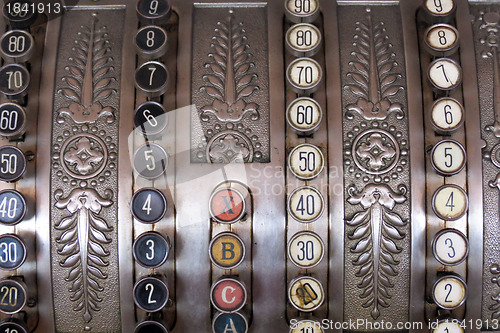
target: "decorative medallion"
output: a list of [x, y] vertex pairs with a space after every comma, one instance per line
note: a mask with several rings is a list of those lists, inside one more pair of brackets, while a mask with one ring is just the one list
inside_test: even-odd
[[395, 138], [389, 133], [385, 131], [372, 129], [361, 133], [354, 141], [352, 149], [352, 156], [357, 166], [362, 170], [370, 174], [382, 174], [390, 171], [395, 167], [399, 159], [399, 146]]
[[237, 132], [233, 131], [227, 131], [218, 134], [211, 139], [207, 146], [207, 155], [209, 156], [212, 163], [244, 163], [252, 160], [253, 154], [253, 148], [248, 139]]
[[[265, 6], [214, 5], [206, 4], [195, 7], [194, 17], [197, 24], [193, 26], [193, 54], [207, 54], [207, 57], [194, 57], [192, 67], [192, 98], [196, 108], [196, 113], [192, 113], [191, 126], [192, 151], [191, 158], [193, 162], [226, 163], [241, 162], [239, 163], [269, 162], [269, 130], [268, 53]], [[248, 21], [243, 21], [240, 17], [253, 17]], [[211, 32], [206, 26], [216, 26]], [[241, 155], [237, 152], [241, 149]]]
[[63, 163], [62, 165], [65, 171], [73, 177], [81, 179], [88, 179], [97, 175], [104, 170], [107, 160], [107, 152], [105, 143], [97, 136], [86, 133], [81, 133], [67, 139], [62, 148], [60, 154], [60, 159]]

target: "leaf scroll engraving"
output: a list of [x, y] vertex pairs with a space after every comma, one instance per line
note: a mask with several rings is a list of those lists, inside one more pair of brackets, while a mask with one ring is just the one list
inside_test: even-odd
[[[496, 292], [498, 293], [496, 295], [492, 295], [491, 297], [494, 302], [490, 305], [488, 309], [492, 311], [491, 318], [494, 319], [500, 319], [500, 292]], [[500, 267], [498, 264], [494, 264], [490, 266], [490, 271], [493, 276], [491, 279], [491, 282], [499, 287], [500, 287]]]
[[358, 97], [357, 103], [348, 105], [346, 115], [348, 119], [352, 119], [353, 115], [357, 113], [367, 120], [385, 120], [389, 114], [396, 113], [400, 120], [403, 116], [403, 108], [401, 104], [391, 102], [390, 98], [398, 94], [404, 88], [397, 82], [402, 76], [395, 69], [397, 65], [392, 50], [393, 46], [389, 41], [383, 22], [373, 23], [371, 15], [368, 15], [366, 24], [361, 22], [357, 22], [355, 40], [354, 44], [356, 48], [352, 53], [354, 60], [349, 63], [352, 71], [347, 74], [352, 79], [352, 83], [348, 84], [345, 88]]
[[260, 88], [253, 82], [258, 76], [250, 70], [256, 65], [251, 61], [252, 57], [248, 50], [249, 48], [242, 23], [235, 23], [232, 12], [225, 22], [218, 22], [218, 26], [215, 30], [215, 34], [212, 39], [212, 43], [211, 47], [212, 51], [209, 55], [211, 61], [204, 66], [210, 71], [202, 78], [207, 84], [199, 89], [204, 92], [214, 99], [211, 105], [207, 105], [201, 108], [201, 119], [204, 121], [209, 121], [210, 115], [216, 116], [219, 121], [225, 122], [230, 121], [235, 122], [247, 117], [255, 121], [259, 119], [259, 106], [255, 103], [249, 103], [245, 99], [255, 93]]
[[108, 37], [105, 26], [97, 29], [97, 15], [93, 15], [90, 28], [83, 25], [73, 48], [73, 55], [69, 60], [71, 64], [65, 68], [69, 73], [63, 79], [68, 86], [57, 91], [72, 103], [67, 107], [63, 107], [58, 110], [59, 115], [57, 119], [59, 123], [65, 122], [64, 118], [68, 117], [78, 124], [95, 122], [98, 118], [106, 117], [107, 122], [112, 123], [115, 118], [115, 111], [113, 107], [109, 106], [103, 106], [102, 102], [117, 92], [114, 88], [110, 88], [110, 84], [117, 79], [109, 75], [115, 68], [112, 66], [113, 58], [109, 55], [110, 51]]
[[399, 215], [393, 212], [395, 205], [404, 203], [407, 199], [405, 195], [407, 190], [405, 186], [400, 185], [399, 192], [395, 192], [388, 185], [382, 184], [378, 185], [370, 184], [357, 194], [355, 187], [349, 188], [348, 192], [350, 196], [347, 201], [352, 205], [361, 205], [363, 209], [346, 221], [347, 225], [354, 228], [348, 235], [349, 239], [357, 241], [350, 251], [358, 256], [352, 263], [355, 266], [359, 267], [355, 275], [361, 279], [357, 286], [362, 290], [360, 297], [364, 300], [363, 307], [372, 309], [370, 313], [373, 319], [377, 319], [380, 315], [380, 307], [389, 308], [388, 300], [392, 297], [390, 290], [393, 286], [391, 278], [398, 275], [397, 267], [399, 263], [395, 256], [403, 250], [397, 246], [396, 241], [404, 239], [405, 235], [400, 229], [407, 224]]
[[73, 311], [83, 311], [83, 317], [86, 322], [90, 322], [92, 318], [92, 312], [101, 310], [99, 304], [102, 300], [98, 294], [104, 290], [100, 282], [108, 277], [102, 268], [109, 265], [105, 258], [110, 254], [103, 244], [108, 244], [112, 241], [108, 234], [113, 229], [99, 215], [103, 207], [108, 207], [112, 205], [112, 201], [108, 199], [112, 197], [111, 190], [105, 191], [105, 198], [101, 197], [94, 189], [84, 188], [74, 188], [67, 197], [63, 199], [63, 190], [57, 190], [54, 194], [56, 201], [56, 208], [65, 209], [71, 214], [55, 224], [55, 229], [63, 232], [56, 240], [58, 246], [57, 253], [65, 258], [60, 263], [61, 267], [68, 269], [66, 281], [70, 283], [69, 291], [71, 295], [70, 300], [76, 304]]

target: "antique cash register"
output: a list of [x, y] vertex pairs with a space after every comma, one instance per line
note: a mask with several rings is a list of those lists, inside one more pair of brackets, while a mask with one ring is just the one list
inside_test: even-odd
[[0, 7], [0, 333], [325, 333], [420, 332], [445, 333], [500, 332], [500, 0], [2, 0]]

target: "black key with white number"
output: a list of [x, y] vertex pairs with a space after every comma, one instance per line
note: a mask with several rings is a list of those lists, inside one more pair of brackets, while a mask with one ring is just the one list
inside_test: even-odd
[[160, 266], [166, 261], [170, 251], [170, 242], [168, 237], [165, 237], [159, 233], [151, 231], [142, 234], [134, 241], [133, 248], [133, 254], [136, 261], [143, 266], [149, 268], [155, 268]]
[[35, 48], [34, 40], [31, 34], [26, 31], [22, 30], [12, 30], [5, 33], [0, 39], [0, 50], [2, 57], [6, 62], [15, 63], [20, 63], [28, 61], [32, 56], [34, 52]]
[[10, 279], [5, 279], [0, 282], [0, 312], [7, 314], [14, 314], [20, 312], [26, 304], [27, 296], [27, 290], [26, 285], [22, 282], [18, 280]]
[[165, 197], [162, 192], [156, 189], [152, 188], [143, 188], [135, 193], [132, 198], [131, 203], [131, 210], [134, 217], [138, 220], [145, 223], [153, 223], [157, 222], [162, 219], [166, 212], [167, 208], [167, 202]]
[[164, 149], [157, 144], [149, 143], [142, 146], [137, 149], [134, 155], [134, 168], [137, 173], [144, 178], [149, 179], [155, 179], [161, 176], [166, 170], [168, 162], [168, 158], [166, 153]]
[[156, 26], [147, 26], [140, 29], [137, 33], [135, 38], [136, 48], [139, 54], [144, 58], [150, 60], [157, 59], [161, 57], [166, 53], [167, 49], [167, 34], [164, 29]]
[[160, 96], [166, 92], [168, 88], [168, 81], [169, 77], [167, 68], [162, 63], [155, 61], [149, 61], [140, 66], [137, 70], [135, 76], [135, 81], [136, 87], [148, 97], [156, 97]]
[[140, 128], [143, 134], [149, 136], [158, 135], [164, 131], [168, 123], [168, 117], [164, 108], [161, 104], [153, 101], [149, 101], [142, 104], [136, 109], [134, 119], [135, 127]]
[[172, 12], [172, 8], [167, 0], [139, 0], [136, 7], [137, 15], [139, 19], [142, 24], [147, 24], [162, 25], [166, 23], [171, 16]]
[[0, 68], [0, 93], [7, 98], [12, 99], [21, 99], [28, 93], [28, 89], [30, 81], [30, 75], [28, 71], [24, 66], [17, 64], [9, 64]]
[[24, 198], [22, 194], [15, 190], [6, 189], [6, 190], [0, 191], [0, 223], [6, 225], [14, 225], [22, 221], [26, 213], [26, 203]]
[[33, 10], [34, 2], [27, 0], [11, 0], [5, 2], [2, 11], [3, 16], [12, 28], [17, 29], [22, 29], [27, 28], [36, 21], [37, 15], [37, 11]]
[[14, 182], [20, 179], [24, 174], [26, 170], [26, 159], [22, 151], [18, 148], [14, 146], [4, 146], [0, 148], [0, 180], [7, 182]]
[[167, 285], [163, 281], [158, 278], [154, 277], [146, 277], [137, 282], [134, 286], [133, 293], [134, 297], [134, 301], [137, 306], [143, 310], [149, 312], [155, 312], [159, 311], [166, 306], [169, 296], [169, 291]]
[[0, 237], [0, 269], [7, 270], [14, 270], [21, 266], [25, 262], [26, 256], [26, 248], [24, 243], [21, 238], [16, 235], [12, 234], [6, 234], [1, 236]]
[[4, 103], [0, 105], [0, 136], [11, 138], [15, 138], [23, 134], [25, 130], [26, 124], [26, 113], [24, 109], [17, 104], [13, 103]]
[[20, 320], [15, 318], [11, 318], [11, 319], [0, 322], [0, 332], [3, 333], [30, 333], [30, 331], [26, 323]]

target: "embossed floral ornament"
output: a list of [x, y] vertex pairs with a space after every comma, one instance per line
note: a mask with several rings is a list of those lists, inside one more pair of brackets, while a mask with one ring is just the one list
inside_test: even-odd
[[384, 120], [392, 113], [397, 113], [400, 119], [403, 115], [403, 106], [399, 103], [393, 103], [389, 98], [396, 95], [403, 87], [396, 82], [401, 78], [400, 74], [396, 73], [394, 69], [397, 65], [393, 58], [392, 46], [386, 33], [383, 22], [373, 24], [370, 14], [367, 18], [367, 24], [360, 22], [357, 23], [357, 28], [356, 41], [355, 45], [357, 49], [352, 54], [356, 59], [350, 63], [353, 71], [347, 74], [354, 82], [345, 86], [352, 94], [359, 97], [356, 103], [347, 105], [347, 115], [348, 119], [352, 119], [352, 113], [357, 113], [367, 120]]
[[86, 137], [82, 137], [76, 141], [76, 148], [69, 148], [64, 155], [64, 159], [69, 165], [73, 165], [78, 172], [83, 175], [86, 175], [94, 169], [94, 166], [99, 164], [103, 159], [105, 155], [96, 149], [92, 149], [90, 140]]
[[199, 89], [205, 92], [214, 99], [211, 105], [207, 105], [201, 108], [201, 118], [204, 122], [209, 120], [209, 114], [213, 114], [221, 121], [241, 121], [245, 116], [250, 116], [252, 120], [257, 120], [259, 116], [258, 110], [259, 106], [255, 103], [248, 103], [243, 99], [252, 95], [258, 88], [253, 82], [257, 75], [248, 71], [256, 65], [250, 61], [251, 55], [248, 51], [249, 46], [246, 41], [245, 32], [241, 24], [233, 24], [233, 15], [229, 15], [227, 22], [219, 22], [216, 34], [213, 38], [212, 48], [213, 52], [208, 55], [213, 60], [205, 65], [211, 72], [203, 77], [207, 84]]
[[253, 156], [250, 144], [240, 135], [237, 133], [230, 132], [228, 133], [222, 133], [212, 139], [208, 146], [208, 153], [210, 160], [214, 163], [240, 163], [249, 162]]
[[393, 147], [388, 144], [385, 144], [382, 139], [382, 135], [379, 133], [374, 133], [369, 136], [367, 140], [369, 144], [363, 143], [357, 148], [356, 153], [360, 158], [369, 160], [366, 162], [370, 168], [377, 171], [386, 166], [386, 160], [390, 160], [396, 155], [396, 151]]
[[105, 220], [99, 217], [102, 207], [109, 207], [113, 203], [108, 199], [113, 195], [109, 189], [105, 193], [107, 198], [102, 198], [94, 189], [78, 188], [72, 190], [68, 197], [62, 198], [63, 190], [57, 190], [54, 195], [56, 200], [55, 206], [60, 209], [66, 209], [71, 215], [64, 218], [55, 225], [55, 230], [61, 230], [62, 234], [55, 241], [60, 245], [56, 251], [65, 258], [60, 262], [60, 266], [69, 269], [66, 281], [71, 283], [68, 290], [71, 294], [70, 300], [76, 304], [73, 311], [83, 311], [83, 317], [86, 322], [90, 322], [92, 318], [92, 312], [100, 310], [99, 304], [102, 300], [98, 293], [103, 291], [100, 280], [107, 279], [107, 275], [102, 269], [109, 264], [104, 258], [109, 256], [109, 252], [104, 248], [103, 244], [110, 244], [111, 238], [106, 234], [113, 229], [108, 226]]
[[355, 246], [351, 247], [351, 252], [359, 256], [351, 263], [359, 268], [355, 275], [362, 280], [357, 285], [362, 291], [359, 297], [365, 300], [362, 306], [366, 308], [371, 307], [371, 315], [374, 320], [380, 316], [380, 307], [389, 308], [388, 300], [392, 297], [388, 290], [394, 286], [390, 278], [399, 274], [395, 269], [399, 263], [394, 256], [402, 251], [394, 241], [404, 239], [405, 234], [399, 230], [407, 224], [400, 216], [392, 211], [396, 204], [403, 204], [406, 200], [406, 187], [401, 185], [399, 189], [400, 193], [393, 191], [389, 186], [384, 184], [377, 185], [369, 184], [361, 192], [357, 193], [355, 187], [349, 188], [348, 192], [350, 196], [347, 201], [352, 205], [361, 205], [363, 210], [354, 214], [350, 220], [346, 220], [347, 225], [354, 228], [347, 236], [351, 239], [357, 241]]
[[69, 75], [63, 78], [68, 86], [58, 90], [61, 94], [73, 102], [67, 107], [63, 107], [58, 110], [59, 115], [58, 119], [59, 123], [65, 120], [61, 117], [68, 116], [76, 123], [80, 124], [90, 122], [94, 122], [101, 117], [107, 117], [108, 122], [114, 121], [114, 109], [110, 106], [104, 106], [100, 103], [106, 99], [112, 94], [117, 92], [108, 86], [116, 80], [111, 77], [104, 77], [115, 68], [111, 67], [112, 57], [108, 55], [109, 51], [108, 44], [108, 37], [105, 26], [96, 30], [97, 17], [93, 16], [91, 28], [83, 26], [78, 38], [74, 47], [74, 57], [68, 59], [73, 63], [65, 69], [69, 71]]

